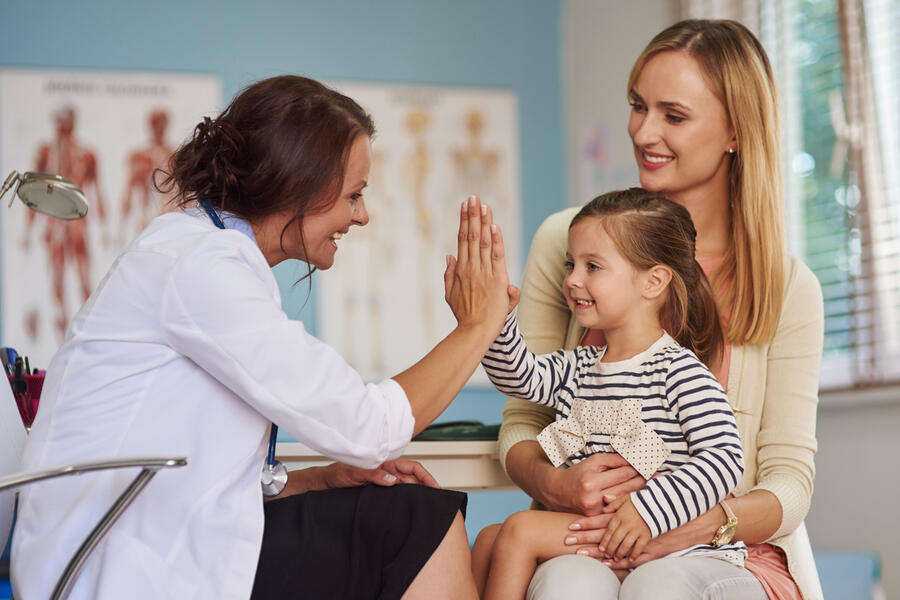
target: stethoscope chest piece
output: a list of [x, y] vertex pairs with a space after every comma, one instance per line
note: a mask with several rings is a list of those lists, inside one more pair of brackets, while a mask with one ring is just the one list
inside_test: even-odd
[[271, 464], [267, 463], [263, 466], [261, 477], [261, 483], [263, 495], [267, 497], [278, 496], [284, 489], [288, 479], [288, 472], [282, 461], [275, 461]]
[[284, 490], [288, 479], [288, 471], [281, 461], [278, 461], [275, 457], [278, 427], [273, 423], [270, 430], [267, 458], [262, 470], [261, 477], [261, 483], [263, 495], [267, 497], [271, 497], [276, 496]]

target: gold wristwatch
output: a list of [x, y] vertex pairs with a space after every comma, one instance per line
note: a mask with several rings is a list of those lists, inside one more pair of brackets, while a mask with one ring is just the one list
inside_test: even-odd
[[723, 509], [726, 515], [727, 519], [725, 524], [718, 528], [712, 540], [711, 545], [717, 548], [730, 543], [734, 537], [738, 523], [738, 519], [727, 502], [723, 500], [719, 504]]

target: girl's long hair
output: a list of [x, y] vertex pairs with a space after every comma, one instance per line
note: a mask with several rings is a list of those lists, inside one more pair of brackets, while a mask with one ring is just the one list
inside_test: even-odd
[[622, 255], [638, 270], [646, 270], [659, 265], [668, 267], [672, 274], [660, 320], [671, 336], [683, 346], [692, 350], [702, 362], [712, 369], [717, 367], [722, 355], [724, 339], [713, 290], [702, 269], [695, 259], [696, 232], [689, 212], [684, 207], [639, 187], [601, 195], [586, 204], [572, 220], [570, 227], [587, 218], [601, 219], [603, 227]]
[[652, 40], [634, 64], [628, 83], [628, 91], [632, 89], [645, 64], [660, 52], [683, 51], [696, 60], [711, 90], [725, 106], [729, 120], [736, 135], [737, 151], [732, 157], [730, 170], [731, 244], [713, 282], [719, 294], [720, 308], [732, 311], [726, 338], [733, 344], [764, 344], [773, 338], [781, 312], [785, 281], [785, 248], [778, 98], [772, 70], [767, 55], [757, 38], [742, 24], [729, 20], [686, 20], [668, 27]]

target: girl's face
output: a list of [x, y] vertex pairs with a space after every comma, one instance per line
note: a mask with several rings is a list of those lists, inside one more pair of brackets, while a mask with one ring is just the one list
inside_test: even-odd
[[730, 161], [728, 151], [730, 147], [737, 150], [735, 138], [724, 105], [709, 88], [696, 61], [684, 51], [664, 51], [649, 59], [640, 72], [629, 95], [632, 108], [628, 130], [633, 143], [642, 187], [661, 194], [683, 205], [696, 198], [705, 199], [727, 196]]
[[640, 313], [634, 309], [640, 305], [646, 278], [620, 252], [598, 218], [588, 216], [569, 229], [566, 267], [568, 272], [563, 284], [563, 290], [570, 309], [581, 326], [590, 329], [608, 330], [629, 325]]
[[371, 163], [371, 142], [367, 136], [360, 134], [353, 143], [348, 156], [343, 185], [338, 198], [334, 204], [324, 212], [306, 215], [303, 220], [302, 233], [306, 248], [304, 254], [302, 246], [298, 243], [298, 258], [320, 269], [328, 269], [333, 265], [334, 257], [338, 247], [338, 240], [347, 233], [352, 225], [365, 226], [369, 220], [362, 193], [366, 186]]

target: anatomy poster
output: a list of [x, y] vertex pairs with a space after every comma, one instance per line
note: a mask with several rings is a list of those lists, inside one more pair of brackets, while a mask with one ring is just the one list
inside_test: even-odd
[[33, 212], [17, 200], [8, 208], [11, 191], [0, 213], [2, 235], [2, 344], [16, 347], [20, 353], [29, 355], [31, 365], [44, 367], [61, 342], [68, 323], [121, 250], [155, 216], [166, 209], [167, 198], [151, 187], [153, 169], [164, 166], [171, 152], [183, 142], [203, 116], [215, 114], [221, 106], [221, 84], [216, 76], [76, 70], [4, 69], [0, 71], [0, 166], [3, 178], [13, 170], [49, 172], [69, 178], [82, 188], [89, 202], [89, 214], [80, 221], [60, 221]]
[[[443, 279], [447, 253], [455, 254], [460, 204], [474, 193], [493, 208], [496, 222], [502, 227], [511, 279], [519, 280], [522, 252], [517, 101], [513, 92], [449, 87], [335, 83], [336, 88], [358, 101], [374, 118], [377, 131], [373, 146], [372, 169], [364, 196], [371, 223], [365, 227], [353, 227], [339, 243], [334, 267], [317, 278], [319, 335], [338, 350], [368, 380], [378, 380], [403, 370], [427, 353], [456, 323], [444, 300]], [[472, 383], [488, 384], [485, 374], [477, 373]]]

